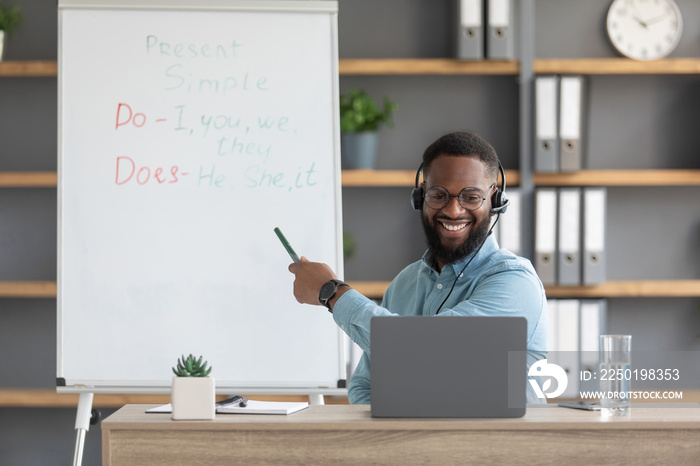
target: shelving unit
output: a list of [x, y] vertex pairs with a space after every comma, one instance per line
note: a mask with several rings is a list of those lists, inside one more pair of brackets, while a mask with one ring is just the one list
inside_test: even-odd
[[[518, 61], [481, 61], [473, 62], [450, 59], [342, 59], [339, 65], [340, 75], [517, 75], [520, 67]], [[700, 186], [700, 169], [663, 170], [585, 170], [569, 173], [536, 173], [532, 175], [533, 186]], [[700, 59], [690, 58], [669, 59], [650, 62], [639, 62], [618, 58], [585, 59], [534, 59], [533, 72], [537, 74], [635, 75], [662, 74], [700, 74]], [[700, 297], [700, 280], [675, 281], [633, 281], [611, 282], [595, 287], [552, 287], [547, 289], [548, 296], [555, 298], [574, 297]], [[345, 170], [342, 174], [343, 187], [412, 187], [415, 181], [415, 172], [411, 170]], [[0, 172], [0, 188], [55, 188], [57, 184], [56, 172]], [[53, 61], [0, 62], [0, 77], [50, 77], [57, 75], [57, 63]], [[0, 297], [22, 297], [51, 298], [56, 296], [56, 284], [52, 282], [7, 282], [0, 282]], [[355, 282], [356, 287], [363, 293], [375, 298], [380, 298], [389, 282]], [[510, 186], [517, 186], [520, 182], [521, 173], [508, 169], [507, 176]]]
[[[473, 62], [442, 58], [410, 59], [341, 59], [339, 65], [340, 77], [370, 76], [395, 77], [399, 80], [413, 76], [507, 76], [518, 77], [522, 71], [519, 61], [481, 61]], [[507, 170], [508, 186], [584, 186], [639, 187], [648, 186], [677, 187], [700, 186], [700, 169], [667, 170], [663, 169], [637, 170], [584, 170], [573, 173], [531, 173], [526, 169], [519, 171]], [[649, 62], [638, 62], [620, 58], [536, 58], [527, 64], [533, 74], [550, 74], [617, 75], [700, 75], [700, 58], [674, 58]], [[548, 287], [545, 292], [552, 298], [700, 298], [700, 280], [632, 280], [628, 281], [610, 281], [594, 287]], [[76, 407], [78, 395], [58, 394], [51, 390], [22, 389], [0, 389], [0, 407]], [[415, 170], [373, 170], [369, 171], [343, 171], [342, 186], [356, 188], [393, 187], [410, 187], [414, 184]], [[57, 76], [57, 62], [53, 60], [0, 61], [0, 78], [49, 78]], [[56, 281], [0, 281], [0, 299], [13, 298], [55, 299], [57, 290]], [[54, 188], [58, 185], [56, 172], [39, 171], [35, 172], [19, 171], [15, 172], [0, 172], [0, 188]], [[111, 395], [95, 394], [95, 407], [117, 407], [127, 403], [158, 403], [170, 401], [166, 395]], [[351, 286], [367, 296], [379, 299], [389, 285], [389, 281], [350, 281]]]

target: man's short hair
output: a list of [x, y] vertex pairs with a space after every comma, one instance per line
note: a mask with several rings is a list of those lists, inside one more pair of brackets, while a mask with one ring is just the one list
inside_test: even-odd
[[479, 159], [485, 164], [487, 176], [496, 180], [498, 176], [498, 169], [499, 161], [495, 149], [485, 140], [479, 136], [473, 133], [464, 131], [465, 132], [454, 132], [444, 135], [428, 146], [423, 155], [423, 178], [425, 179], [428, 175], [432, 161], [436, 158], [441, 155], [472, 157]]

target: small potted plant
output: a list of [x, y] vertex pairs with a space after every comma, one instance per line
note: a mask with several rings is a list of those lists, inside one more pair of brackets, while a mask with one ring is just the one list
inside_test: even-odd
[[356, 241], [352, 235], [347, 232], [343, 232], [343, 255], [345, 260], [351, 259], [354, 255], [357, 246]]
[[358, 89], [353, 89], [347, 94], [341, 96], [340, 101], [341, 156], [343, 169], [366, 169], [373, 168], [376, 159], [378, 140], [377, 132], [382, 124], [393, 127], [391, 116], [398, 106], [384, 96], [382, 110], [366, 92]]
[[172, 393], [171, 397], [172, 411], [172, 420], [213, 420], [215, 416], [215, 377], [209, 377], [213, 367], [208, 367], [202, 356], [197, 358], [191, 354], [186, 359], [183, 355], [178, 361], [177, 366], [172, 368], [175, 375], [172, 382]]
[[0, 0], [0, 61], [2, 61], [5, 41], [5, 36], [9, 36], [13, 31], [22, 21], [22, 15], [18, 6], [12, 7], [5, 7], [2, 0]]

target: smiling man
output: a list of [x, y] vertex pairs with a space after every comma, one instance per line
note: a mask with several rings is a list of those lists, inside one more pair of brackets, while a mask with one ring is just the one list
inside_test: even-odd
[[[498, 187], [499, 160], [492, 145], [473, 133], [457, 132], [442, 136], [424, 151], [422, 166], [424, 181], [412, 194], [412, 203], [421, 213], [428, 249], [421, 259], [405, 268], [391, 283], [380, 306], [339, 280], [327, 265], [306, 260], [288, 266], [295, 275], [294, 294], [298, 302], [325, 305], [332, 314], [335, 321], [364, 352], [349, 384], [349, 398], [352, 403], [370, 403], [370, 319], [375, 316], [400, 315], [521, 316], [527, 319], [528, 368], [546, 355], [548, 332], [546, 298], [542, 284], [530, 262], [499, 247], [494, 237], [490, 234], [492, 221], [504, 209], [499, 209]], [[527, 388], [527, 403], [542, 402], [528, 384]], [[479, 355], [463, 355], [467, 358]]]

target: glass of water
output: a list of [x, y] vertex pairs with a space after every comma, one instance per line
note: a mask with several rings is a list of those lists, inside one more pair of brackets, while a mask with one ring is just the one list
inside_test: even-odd
[[599, 347], [599, 376], [601, 396], [600, 402], [603, 416], [623, 416], [629, 414], [630, 404], [631, 354], [631, 335], [601, 335]]

